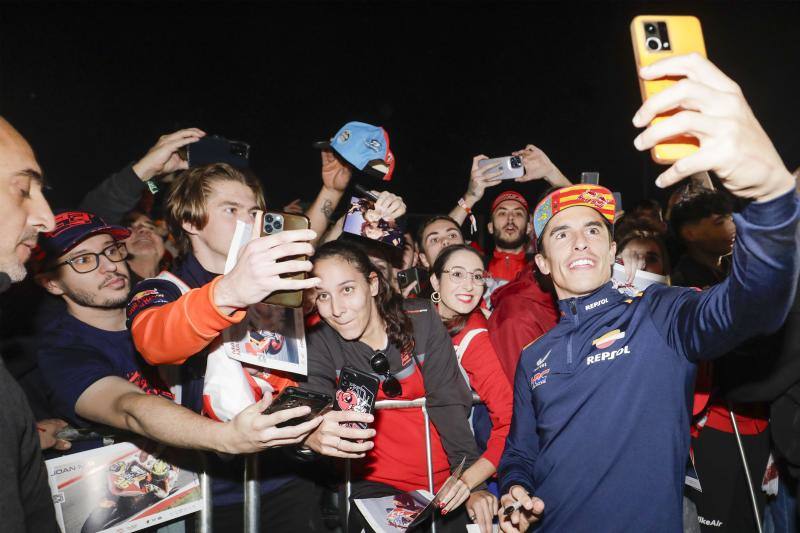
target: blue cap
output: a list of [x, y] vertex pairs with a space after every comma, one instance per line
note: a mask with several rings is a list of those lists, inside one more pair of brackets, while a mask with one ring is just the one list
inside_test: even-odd
[[315, 143], [316, 148], [331, 148], [340, 156], [359, 170], [372, 174], [386, 181], [391, 180], [395, 165], [395, 158], [389, 147], [389, 138], [387, 133], [383, 128], [360, 122], [353, 121], [344, 125], [331, 140]]

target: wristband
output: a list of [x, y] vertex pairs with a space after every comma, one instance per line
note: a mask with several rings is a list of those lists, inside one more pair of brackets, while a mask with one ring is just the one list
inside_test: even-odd
[[471, 209], [467, 204], [463, 197], [458, 199], [458, 206], [462, 208], [467, 214], [470, 221], [470, 232], [472, 236], [477, 230], [477, 226], [476, 219]]

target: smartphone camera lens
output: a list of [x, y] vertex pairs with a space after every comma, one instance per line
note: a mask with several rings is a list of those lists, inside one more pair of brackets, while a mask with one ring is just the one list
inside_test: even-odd
[[282, 222], [279, 220], [275, 220], [273, 224], [273, 226], [275, 229], [276, 230], [281, 230], [283, 226], [282, 227]]
[[656, 51], [661, 49], [662, 48], [662, 44], [660, 40], [659, 39], [654, 37], [651, 37], [646, 40], [646, 44], [649, 49], [653, 51]]
[[264, 221], [265, 223], [269, 223], [273, 222], [274, 218], [273, 215], [269, 214], [268, 214], [264, 216]]
[[650, 34], [654, 34], [656, 30], [656, 28], [654, 24], [650, 23], [646, 23], [645, 25], [645, 29], [646, 33]]
[[510, 164], [511, 168], [521, 168], [522, 166], [522, 162], [520, 157], [518, 156], [514, 156], [510, 158]]
[[271, 234], [273, 231], [273, 226], [265, 223], [264, 226], [264, 232], [268, 234]]

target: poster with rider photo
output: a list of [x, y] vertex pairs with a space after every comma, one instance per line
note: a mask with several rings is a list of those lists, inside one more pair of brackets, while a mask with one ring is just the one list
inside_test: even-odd
[[261, 303], [248, 306], [245, 320], [224, 330], [222, 338], [223, 345], [228, 356], [241, 362], [266, 368], [284, 371], [303, 375], [307, 375], [307, 353], [302, 308], [291, 308]]
[[395, 248], [402, 248], [404, 244], [404, 228], [398, 221], [382, 219], [376, 210], [372, 200], [355, 197], [351, 197], [351, 204], [346, 214], [343, 227], [343, 232], [352, 235], [391, 246]]
[[196, 465], [187, 462], [187, 453], [146, 443], [140, 447], [133, 443], [124, 442], [46, 461], [47, 473], [59, 525], [63, 533], [131, 532], [154, 526], [162, 525], [171, 520], [200, 510], [202, 505], [198, 475], [194, 472]]

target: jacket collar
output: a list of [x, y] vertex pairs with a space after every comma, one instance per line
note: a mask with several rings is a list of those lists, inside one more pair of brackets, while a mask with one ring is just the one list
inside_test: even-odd
[[570, 298], [559, 300], [558, 305], [562, 319], [581, 321], [586, 317], [594, 314], [601, 313], [609, 307], [622, 300], [627, 297], [614, 288], [612, 281], [609, 281], [590, 294], [580, 297]]
[[507, 257], [513, 260], [517, 260], [524, 261], [526, 260], [526, 252], [524, 249], [518, 253], [510, 253], [499, 251], [496, 247], [493, 251], [493, 259], [504, 259]]
[[190, 286], [194, 288], [199, 288], [210, 282], [219, 275], [207, 270], [201, 265], [192, 252], [182, 258], [178, 266], [172, 272], [180, 278]]

